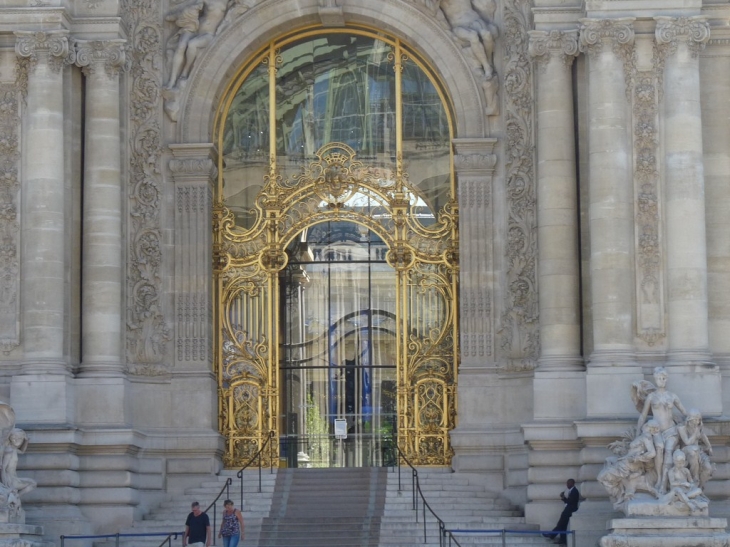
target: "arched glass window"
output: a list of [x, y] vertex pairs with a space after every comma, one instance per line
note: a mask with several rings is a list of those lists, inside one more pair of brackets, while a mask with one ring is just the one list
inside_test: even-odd
[[[395, 442], [417, 464], [445, 464], [451, 457], [448, 434], [455, 421], [455, 390], [458, 355], [456, 308], [457, 280], [457, 211], [451, 149], [452, 127], [448, 103], [436, 77], [418, 57], [394, 37], [355, 27], [302, 31], [273, 42], [250, 61], [232, 81], [222, 101], [215, 130], [220, 154], [214, 230], [218, 329], [216, 364], [220, 387], [220, 427], [227, 440], [226, 463], [235, 466], [254, 454], [272, 431], [278, 438], [275, 449], [292, 466], [381, 465], [391, 460]], [[348, 438], [335, 437], [342, 425]]]

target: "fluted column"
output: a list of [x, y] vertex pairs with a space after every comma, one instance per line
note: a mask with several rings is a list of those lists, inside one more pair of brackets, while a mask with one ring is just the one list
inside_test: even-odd
[[[633, 62], [633, 19], [582, 19], [580, 37], [581, 49], [588, 53], [589, 193], [590, 252], [591, 294], [593, 311], [592, 326], [594, 346], [587, 378], [587, 412], [589, 417], [631, 415], [636, 412], [629, 397], [606, 398], [604, 393], [625, 391], [626, 382], [642, 379], [640, 368], [635, 365], [634, 342], [634, 284], [633, 261], [634, 227], [633, 181], [630, 162], [628, 80]], [[615, 383], [615, 391], [610, 390]]]
[[537, 161], [539, 268], [540, 298], [539, 302], [540, 338], [541, 344], [539, 366], [540, 370], [582, 370], [580, 330], [577, 194], [571, 65], [578, 52], [578, 31], [530, 31], [530, 54], [537, 60]]
[[668, 360], [670, 364], [687, 364], [693, 361], [709, 361], [707, 290], [707, 251], [706, 242], [702, 124], [700, 104], [699, 55], [710, 35], [709, 25], [704, 17], [675, 18], [667, 17], [656, 17], [656, 43], [666, 46], [665, 55], [664, 90], [665, 209], [667, 253], [668, 311]]
[[86, 84], [85, 136], [82, 254], [82, 356], [80, 376], [117, 376], [122, 374], [122, 346], [121, 329], [122, 307], [122, 210], [119, 72], [124, 63], [123, 40], [78, 41], [77, 62], [83, 68]]
[[23, 374], [67, 374], [64, 352], [65, 241], [64, 228], [64, 157], [63, 66], [69, 54], [67, 31], [40, 32], [16, 32], [16, 54], [30, 59], [27, 88], [27, 100], [23, 149], [23, 176], [21, 194], [21, 236], [23, 248], [21, 255], [21, 306], [24, 355]]

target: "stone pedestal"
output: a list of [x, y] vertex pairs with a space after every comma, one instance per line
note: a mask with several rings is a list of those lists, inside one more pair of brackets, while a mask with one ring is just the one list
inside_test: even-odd
[[0, 523], [0, 547], [53, 547], [53, 543], [43, 541], [43, 527], [39, 526], [22, 524], [8, 523]]
[[659, 545], [663, 547], [725, 547], [730, 546], [730, 534], [726, 532], [727, 520], [723, 518], [689, 517], [648, 517], [646, 518], [626, 518], [609, 520], [607, 527], [611, 532], [600, 540], [600, 547], [655, 547]]

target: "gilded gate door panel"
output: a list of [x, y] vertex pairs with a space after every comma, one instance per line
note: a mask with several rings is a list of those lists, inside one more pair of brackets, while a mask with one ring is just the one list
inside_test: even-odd
[[[458, 214], [451, 156], [451, 125], [437, 79], [397, 40], [363, 29], [310, 30], [271, 44], [234, 78], [222, 103], [216, 129], [221, 156], [214, 216], [214, 251], [217, 332], [216, 367], [219, 384], [219, 427], [226, 440], [226, 466], [240, 466], [252, 458], [270, 435], [282, 432], [280, 401], [280, 274], [288, 264], [287, 247], [303, 231], [325, 221], [353, 222], [375, 233], [387, 245], [386, 261], [395, 271], [398, 444], [413, 465], [447, 465], [452, 455], [448, 434], [456, 423], [456, 374], [458, 363], [457, 283], [458, 279]], [[310, 147], [318, 127], [277, 115], [277, 93], [293, 88], [286, 109], [298, 100], [314, 112], [319, 99], [336, 122], [325, 124], [321, 139], [347, 133], [337, 129], [344, 123], [354, 124], [375, 144], [362, 155], [346, 142], [324, 142], [309, 153], [303, 143], [300, 157], [281, 151], [299, 138]], [[305, 44], [308, 37], [338, 60], [326, 70], [321, 68], [328, 57], [322, 56], [306, 92], [297, 93], [295, 79], [279, 81], [282, 63], [301, 61], [286, 44]], [[366, 99], [367, 106], [351, 106], [364, 85], [342, 68], [338, 47], [349, 47], [353, 59], [364, 50], [368, 63], [361, 63]], [[395, 95], [393, 114], [374, 112], [378, 88]], [[389, 138], [389, 123], [393, 123], [395, 150], [391, 154], [377, 137], [378, 130]], [[363, 115], [337, 118], [340, 108], [366, 108]], [[410, 165], [418, 175], [412, 184], [404, 165]], [[391, 76], [383, 76], [383, 66], [390, 66]], [[233, 200], [245, 195], [245, 207]], [[365, 136], [355, 143], [365, 149]], [[392, 82], [377, 88], [377, 81]], [[278, 443], [272, 457], [278, 458]]]

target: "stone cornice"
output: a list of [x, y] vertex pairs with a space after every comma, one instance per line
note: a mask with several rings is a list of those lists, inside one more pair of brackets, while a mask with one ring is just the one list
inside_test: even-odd
[[14, 32], [17, 38], [15, 48], [16, 53], [19, 57], [30, 58], [31, 70], [41, 61], [47, 62], [52, 71], [59, 72], [64, 63], [73, 62], [75, 54], [74, 49], [69, 45], [68, 30], [46, 32], [20, 31]]
[[109, 79], [117, 76], [124, 67], [125, 61], [125, 53], [124, 48], [125, 40], [107, 40], [105, 41], [96, 40], [92, 41], [76, 41], [76, 63], [81, 67], [86, 75], [95, 74], [102, 66]]
[[710, 28], [706, 17], [702, 16], [684, 17], [675, 18], [671, 17], [658, 16], [654, 18], [657, 23], [655, 32], [656, 38], [658, 44], [665, 44], [668, 46], [667, 53], [670, 55], [676, 52], [679, 44], [682, 43], [688, 47], [693, 57], [696, 57], [705, 47], [710, 37]]

